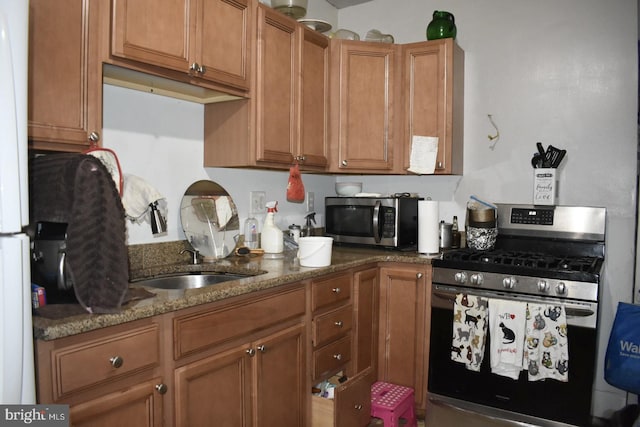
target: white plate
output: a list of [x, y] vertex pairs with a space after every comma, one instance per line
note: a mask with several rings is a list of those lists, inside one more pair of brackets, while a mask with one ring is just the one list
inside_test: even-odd
[[302, 19], [302, 18], [297, 21], [306, 25], [310, 28], [320, 33], [324, 33], [332, 29], [332, 25], [327, 22], [322, 20], [312, 19]]

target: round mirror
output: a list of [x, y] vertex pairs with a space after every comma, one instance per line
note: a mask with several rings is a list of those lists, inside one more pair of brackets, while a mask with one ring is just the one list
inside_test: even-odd
[[188, 187], [181, 201], [180, 214], [181, 222], [184, 233], [188, 241], [203, 257], [217, 259], [226, 257], [233, 252], [239, 233], [239, 219], [236, 206], [231, 197], [224, 188], [214, 182], [206, 180], [202, 180], [194, 183]]

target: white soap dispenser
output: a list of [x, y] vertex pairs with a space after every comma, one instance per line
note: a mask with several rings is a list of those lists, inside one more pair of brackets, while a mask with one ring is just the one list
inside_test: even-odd
[[271, 201], [266, 204], [267, 210], [267, 214], [263, 226], [261, 234], [261, 248], [264, 250], [265, 254], [282, 254], [284, 248], [283, 235], [283, 231], [276, 226], [275, 221], [275, 212], [277, 212], [277, 201]]

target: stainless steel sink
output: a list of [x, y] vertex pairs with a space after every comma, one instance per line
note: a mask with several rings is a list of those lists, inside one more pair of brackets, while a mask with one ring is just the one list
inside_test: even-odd
[[187, 274], [181, 275], [160, 277], [141, 280], [133, 284], [143, 286], [154, 288], [163, 289], [186, 289], [201, 288], [229, 281], [243, 279], [252, 275], [248, 275], [225, 273], [204, 273], [202, 274]]

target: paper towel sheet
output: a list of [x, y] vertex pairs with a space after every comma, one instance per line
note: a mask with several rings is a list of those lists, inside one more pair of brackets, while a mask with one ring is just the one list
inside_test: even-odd
[[439, 252], [439, 204], [437, 201], [427, 200], [418, 201], [418, 252], [425, 254], [434, 254]]
[[439, 138], [437, 137], [413, 135], [412, 140], [410, 158], [410, 164], [407, 170], [410, 172], [418, 174], [434, 174], [438, 147]]

